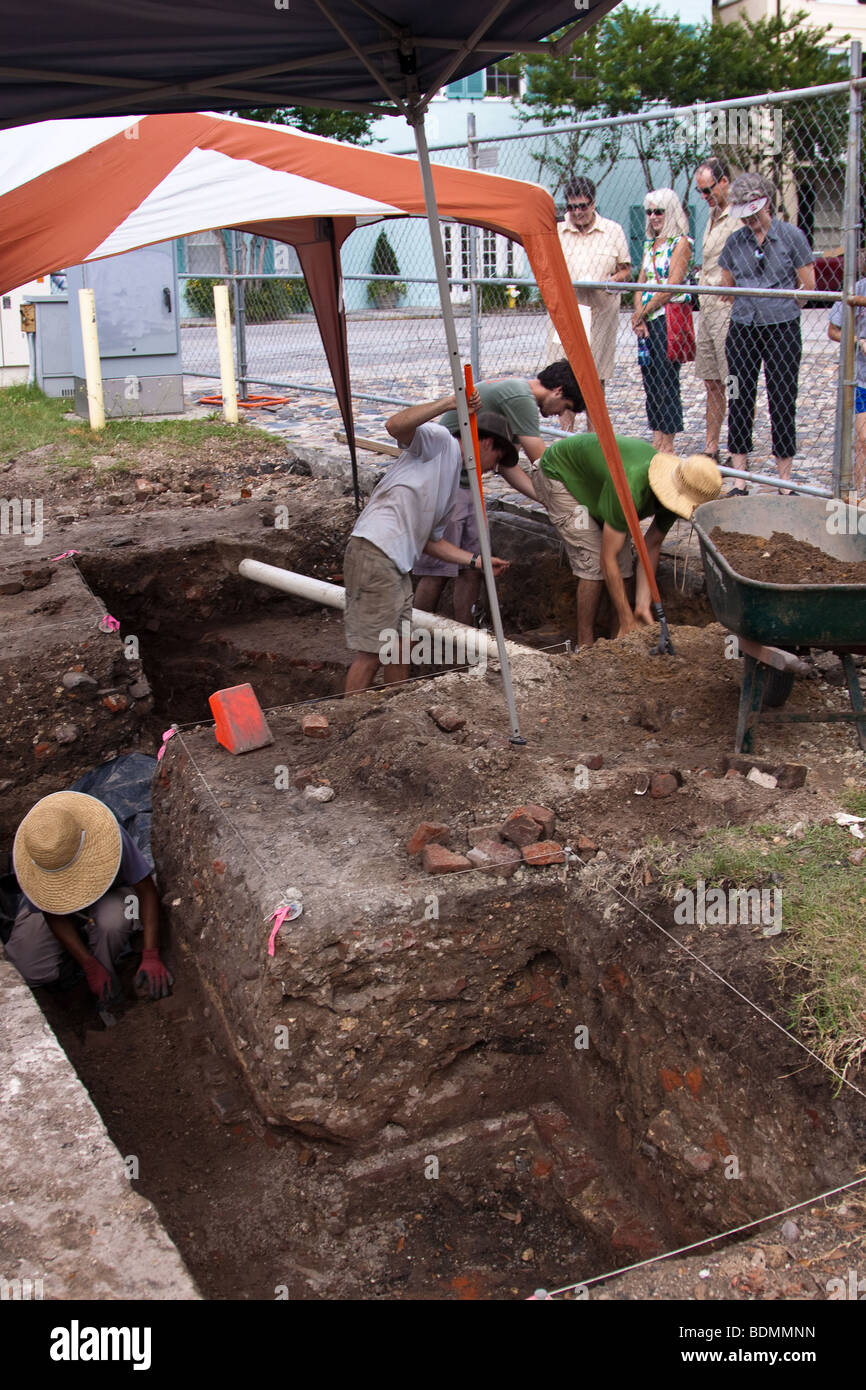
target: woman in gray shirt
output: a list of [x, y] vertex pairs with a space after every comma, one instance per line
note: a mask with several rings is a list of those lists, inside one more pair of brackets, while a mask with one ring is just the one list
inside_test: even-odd
[[[789, 480], [796, 447], [796, 405], [801, 354], [801, 308], [794, 297], [760, 298], [736, 296], [725, 346], [730, 380], [728, 444], [732, 467], [748, 472], [758, 377], [763, 363], [765, 375], [774, 454], [779, 478]], [[731, 216], [740, 218], [745, 225], [730, 235], [719, 258], [723, 284], [730, 286], [814, 290], [813, 254], [804, 232], [772, 215], [774, 188], [760, 174], [741, 174], [730, 186]], [[746, 486], [733, 489], [732, 494], [746, 494]]]

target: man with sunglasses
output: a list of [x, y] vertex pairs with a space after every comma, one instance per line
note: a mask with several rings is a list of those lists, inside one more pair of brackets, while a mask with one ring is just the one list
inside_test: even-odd
[[[720, 435], [726, 412], [726, 382], [729, 374], [725, 351], [725, 344], [731, 316], [731, 305], [725, 296], [700, 296], [700, 310], [696, 340], [695, 377], [704, 381], [706, 392], [706, 437], [705, 454], [719, 463]], [[709, 215], [703, 238], [699, 284], [717, 286], [723, 283], [719, 257], [730, 234], [741, 227], [740, 221], [732, 216], [729, 202], [730, 170], [724, 160], [711, 156], [699, 166], [695, 175], [695, 187], [698, 194], [705, 199]]]
[[[557, 226], [564, 256], [572, 282], [589, 281], [621, 282], [631, 278], [632, 268], [624, 230], [619, 223], [599, 216], [595, 208], [596, 186], [590, 178], [576, 177], [565, 188], [566, 219]], [[608, 291], [579, 288], [575, 291], [578, 303], [591, 309], [591, 351], [602, 386], [613, 376], [620, 301], [615, 287]], [[562, 356], [562, 346], [552, 326], [549, 330], [545, 361], [550, 362]]]
[[[758, 378], [763, 362], [774, 453], [779, 479], [788, 480], [796, 447], [796, 406], [801, 355], [801, 308], [794, 294], [768, 298], [735, 297], [726, 344], [726, 355], [732, 386], [728, 417], [728, 444], [733, 469], [748, 471]], [[731, 214], [741, 219], [743, 227], [729, 236], [719, 258], [723, 284], [729, 286], [812, 291], [815, 287], [814, 254], [802, 230], [773, 216], [774, 186], [756, 172], [737, 176], [730, 189]], [[732, 489], [728, 495], [743, 495], [749, 490], [744, 486]]]

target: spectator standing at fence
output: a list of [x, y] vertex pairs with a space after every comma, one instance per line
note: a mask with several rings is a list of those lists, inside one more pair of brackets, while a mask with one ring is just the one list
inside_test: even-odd
[[[853, 488], [857, 498], [866, 500], [866, 308], [858, 306], [855, 311], [855, 423]], [[833, 342], [841, 342], [843, 304], [840, 300], [831, 307], [827, 334]], [[866, 298], [866, 278], [859, 278], [856, 284], [855, 295]], [[860, 251], [858, 268], [862, 277], [866, 271], [866, 250]]]
[[[633, 313], [631, 323], [638, 340], [638, 353], [646, 399], [647, 417], [656, 451], [671, 454], [675, 434], [683, 430], [683, 416], [680, 389], [680, 363], [669, 359], [667, 353], [667, 324], [665, 308], [668, 302], [685, 300], [685, 294], [649, 290], [641, 292], [641, 302]], [[688, 234], [688, 222], [680, 201], [673, 189], [652, 190], [643, 200], [647, 218], [643, 257], [638, 279], [639, 283], [684, 283], [691, 260], [693, 244]]]
[[[619, 223], [599, 216], [595, 208], [596, 186], [590, 178], [576, 177], [565, 188], [566, 219], [558, 224], [558, 231], [565, 261], [572, 281], [602, 281], [617, 282], [631, 279], [632, 267], [624, 230]], [[615, 288], [604, 290], [576, 288], [576, 302], [591, 308], [590, 348], [603, 388], [614, 372], [615, 350], [620, 303], [619, 294]], [[551, 324], [549, 329], [545, 361], [550, 362], [562, 356], [562, 345]]]
[[[771, 427], [773, 452], [779, 477], [788, 480], [796, 447], [796, 407], [801, 353], [801, 307], [794, 296], [757, 298], [735, 296], [725, 348], [732, 386], [728, 414], [728, 444], [733, 468], [748, 471], [759, 372], [763, 363]], [[815, 290], [813, 253], [804, 232], [773, 215], [774, 187], [757, 172], [737, 176], [730, 188], [731, 215], [740, 219], [744, 225], [729, 236], [718, 260], [726, 286], [765, 289], [777, 288]], [[732, 489], [728, 495], [744, 495], [748, 490], [745, 486]]]
[[[725, 344], [731, 316], [731, 304], [725, 296], [707, 295], [701, 297], [696, 340], [695, 377], [704, 381], [706, 392], [706, 437], [705, 454], [719, 463], [720, 435], [726, 412], [726, 384], [729, 373], [725, 352]], [[702, 242], [702, 261], [699, 279], [699, 285], [718, 286], [723, 283], [719, 257], [729, 235], [741, 226], [739, 220], [732, 217], [729, 201], [730, 173], [728, 165], [721, 159], [711, 156], [698, 167], [695, 177], [696, 192], [706, 200], [709, 216]]]

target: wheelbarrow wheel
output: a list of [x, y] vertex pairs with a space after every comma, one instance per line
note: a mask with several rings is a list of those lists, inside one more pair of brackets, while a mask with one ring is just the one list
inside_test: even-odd
[[783, 671], [769, 666], [765, 673], [765, 679], [762, 708], [781, 708], [786, 702], [793, 687], [794, 673], [790, 671]]

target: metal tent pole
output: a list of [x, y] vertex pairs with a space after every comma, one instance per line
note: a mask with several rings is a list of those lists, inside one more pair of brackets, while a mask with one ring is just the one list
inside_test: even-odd
[[834, 438], [833, 489], [836, 496], [846, 496], [853, 484], [852, 467], [854, 413], [854, 387], [856, 346], [855, 323], [856, 311], [850, 300], [854, 293], [858, 276], [860, 205], [860, 149], [861, 93], [855, 82], [861, 75], [861, 44], [853, 40], [850, 51], [849, 123], [844, 203], [843, 310], [839, 365], [839, 380]]
[[412, 119], [438, 286], [442, 314], [456, 398], [461, 443], [471, 490], [480, 543], [489, 606], [496, 639], [507, 706], [511, 727], [511, 742], [517, 744], [526, 743], [520, 733], [509, 664], [491, 561], [489, 537], [476, 472], [463, 374], [451, 301], [423, 116], [416, 114]]

